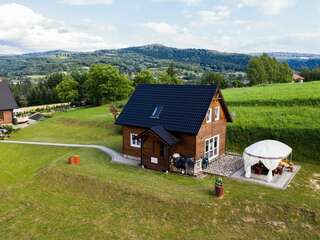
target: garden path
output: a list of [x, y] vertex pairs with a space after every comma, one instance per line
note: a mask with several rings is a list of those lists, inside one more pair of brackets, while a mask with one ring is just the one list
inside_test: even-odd
[[55, 143], [39, 142], [22, 141], [18, 141], [2, 140], [4, 141], [0, 141], [0, 143], [13, 144], [37, 145], [48, 146], [62, 147], [81, 148], [88, 148], [97, 149], [110, 156], [113, 162], [129, 165], [133, 166], [137, 166], [139, 165], [139, 161], [134, 160], [123, 157], [123, 155], [105, 146], [100, 145], [74, 144]]

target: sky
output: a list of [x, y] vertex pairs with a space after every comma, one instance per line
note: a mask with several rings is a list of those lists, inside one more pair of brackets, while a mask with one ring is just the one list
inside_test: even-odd
[[40, 0], [8, 1], [0, 0], [0, 54], [14, 54], [62, 49], [73, 51], [91, 51], [99, 49], [121, 48], [155, 43], [178, 48], [202, 48], [228, 52], [250, 53], [255, 52], [291, 52], [320, 53], [320, 0], [130, 0]]

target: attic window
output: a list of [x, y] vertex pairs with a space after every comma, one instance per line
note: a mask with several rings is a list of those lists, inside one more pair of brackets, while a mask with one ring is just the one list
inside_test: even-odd
[[156, 106], [151, 116], [149, 117], [152, 118], [159, 118], [161, 113], [163, 109], [163, 107], [161, 106]]

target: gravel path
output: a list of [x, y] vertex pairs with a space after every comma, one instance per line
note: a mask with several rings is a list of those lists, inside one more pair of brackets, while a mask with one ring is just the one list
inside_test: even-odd
[[220, 157], [209, 164], [208, 168], [203, 171], [206, 173], [216, 175], [229, 177], [230, 176], [238, 170], [243, 167], [243, 161], [242, 156], [234, 154], [227, 154]]
[[2, 140], [4, 141], [0, 141], [0, 143], [11, 144], [16, 144], [35, 145], [50, 146], [61, 147], [82, 148], [86, 148], [97, 149], [103, 152], [109, 156], [110, 156], [113, 162], [129, 165], [133, 166], [137, 166], [139, 165], [139, 161], [134, 160], [123, 157], [121, 154], [107, 147], [100, 145], [96, 145], [76, 144], [70, 144], [56, 143], [38, 142], [20, 141], [16, 141]]

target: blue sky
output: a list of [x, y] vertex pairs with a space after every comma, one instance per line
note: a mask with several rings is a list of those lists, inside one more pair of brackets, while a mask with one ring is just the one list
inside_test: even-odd
[[203, 48], [231, 52], [243, 52], [282, 51], [316, 53], [320, 53], [320, 1], [315, 0], [171, 0], [57, 0], [43, 1], [39, 0], [9, 1], [0, 0], [0, 54], [20, 53], [58, 49], [78, 51], [88, 51], [107, 48], [117, 48], [155, 43], [181, 48]]

